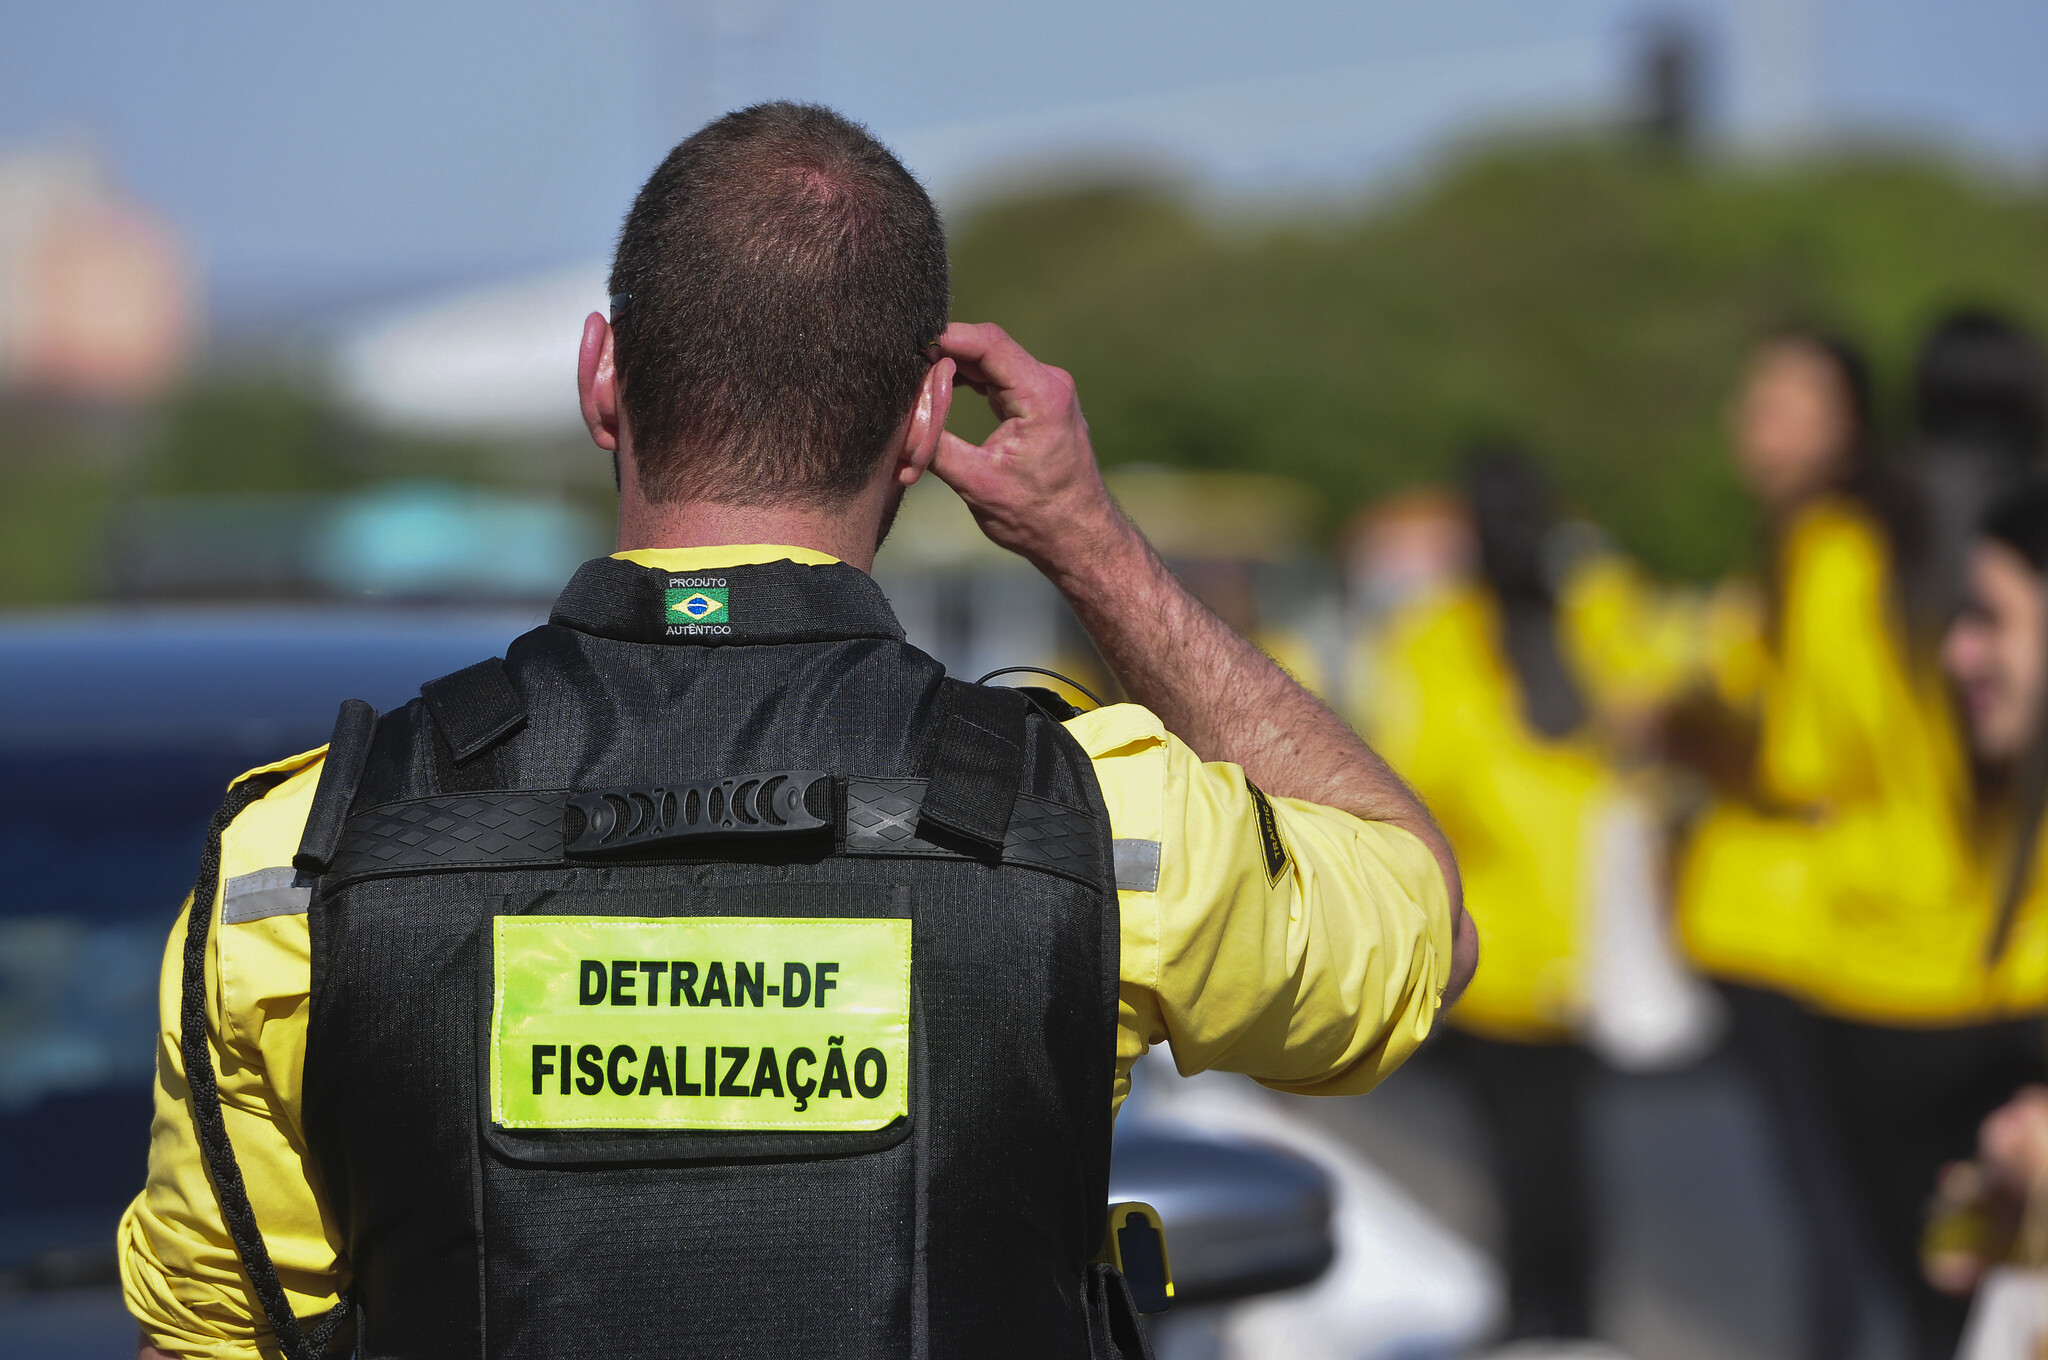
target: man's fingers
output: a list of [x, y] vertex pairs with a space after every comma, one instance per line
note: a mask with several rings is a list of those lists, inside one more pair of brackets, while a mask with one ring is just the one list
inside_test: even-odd
[[1041, 384], [1045, 375], [1043, 366], [997, 325], [990, 324], [952, 323], [940, 338], [938, 344], [941, 355], [954, 358], [963, 378], [971, 384], [983, 383], [1004, 391], [1029, 392]]

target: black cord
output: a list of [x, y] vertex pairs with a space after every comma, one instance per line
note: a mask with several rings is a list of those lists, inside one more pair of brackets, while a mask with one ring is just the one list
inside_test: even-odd
[[205, 964], [214, 900], [219, 890], [223, 832], [236, 816], [289, 776], [284, 771], [252, 777], [235, 786], [212, 819], [187, 919], [182, 978], [181, 1045], [195, 1129], [221, 1205], [224, 1220], [247, 1275], [273, 1331], [279, 1349], [291, 1360], [316, 1360], [347, 1319], [352, 1305], [348, 1292], [308, 1333], [293, 1312], [263, 1238], [225, 1127], [207, 1031]]
[[980, 678], [975, 684], [985, 684], [995, 677], [1015, 673], [1032, 673], [1056, 679], [1072, 688], [1093, 702], [1097, 708], [1107, 706], [1104, 701], [1084, 686], [1062, 674], [1043, 667], [1028, 665], [1016, 665], [997, 669]]

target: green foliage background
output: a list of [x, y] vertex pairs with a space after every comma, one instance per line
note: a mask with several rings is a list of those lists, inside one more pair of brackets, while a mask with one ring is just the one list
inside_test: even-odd
[[[1945, 306], [1995, 304], [2048, 331], [2048, 193], [1915, 154], [1874, 152], [1778, 165], [1685, 155], [1618, 137], [1490, 146], [1453, 159], [1403, 193], [1350, 210], [1207, 214], [1170, 189], [1126, 182], [1042, 191], [980, 206], [954, 221], [956, 317], [1000, 322], [1043, 358], [1073, 370], [1104, 462], [1265, 471], [1295, 477], [1319, 492], [1324, 532], [1382, 492], [1454, 474], [1460, 446], [1478, 434], [1525, 438], [1574, 502], [1660, 571], [1702, 579], [1743, 561], [1756, 535], [1725, 458], [1723, 410], [1749, 344], [1786, 320], [1820, 320], [1870, 345], [1894, 429], [1914, 338]], [[15, 400], [0, 404], [0, 601], [27, 603], [91, 597], [100, 587], [124, 497], [195, 492], [323, 492], [401, 476], [516, 483], [516, 451], [489, 445], [398, 438], [351, 422], [303, 375], [246, 370], [205, 372], [153, 412], [83, 413]], [[597, 506], [610, 492], [586, 447], [561, 462], [593, 474], [579, 494]], [[971, 399], [956, 409], [955, 428], [973, 438], [992, 423]]]
[[[1406, 196], [1350, 216], [1331, 214], [1234, 227], [1209, 221], [1167, 191], [1084, 186], [986, 206], [955, 226], [956, 317], [998, 321], [1043, 358], [1074, 371], [1102, 459], [1291, 474], [1319, 490], [1330, 525], [1377, 494], [1455, 473], [1460, 445], [1478, 434], [1511, 434], [1528, 440], [1574, 502], [1660, 570], [1703, 578], [1741, 561], [1755, 538], [1749, 511], [1726, 464], [1723, 411], [1747, 348], [1760, 333], [1791, 320], [1819, 320], [1868, 344], [1887, 393], [1900, 389], [1916, 336], [1941, 309], [1965, 301], [2004, 306], [2038, 327], [2048, 320], [2048, 198], [1923, 158], [1875, 154], [1772, 167], [1684, 157], [1632, 142], [1502, 146], [1470, 155]], [[970, 438], [990, 426], [979, 406], [954, 420]]]

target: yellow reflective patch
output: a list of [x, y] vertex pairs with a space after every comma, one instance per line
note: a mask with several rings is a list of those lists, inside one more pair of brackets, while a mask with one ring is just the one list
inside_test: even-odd
[[905, 919], [665, 918], [502, 916], [494, 920], [494, 993], [489, 1040], [492, 1122], [507, 1129], [635, 1129], [857, 1132], [880, 1130], [908, 1113], [911, 923]]

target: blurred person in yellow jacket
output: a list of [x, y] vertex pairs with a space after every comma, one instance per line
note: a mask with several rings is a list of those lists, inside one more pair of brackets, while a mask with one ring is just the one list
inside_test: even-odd
[[1935, 667], [1934, 644], [1953, 623], [1967, 625], [1986, 606], [1984, 562], [2026, 540], [2024, 530], [2008, 528], [2008, 540], [1976, 547], [1955, 523], [1971, 524], [2037, 460], [2043, 430], [2044, 376], [2039, 348], [2019, 326], [1984, 313], [1956, 313], [1933, 328], [1916, 361], [1919, 432], [1890, 504], [1899, 598], [1898, 674], [1911, 679], [1918, 702], [1877, 726], [1878, 712], [1861, 709], [1843, 722], [1842, 677], [1820, 675], [1806, 702], [1839, 726], [1833, 769], [1817, 761], [1816, 795], [1833, 797], [1824, 825], [1845, 843], [1828, 853], [1832, 984], [1816, 990], [1827, 1069], [1855, 1174], [1889, 1275], [1904, 1290], [1920, 1356], [1952, 1355], [1966, 1318], [1961, 1304], [1927, 1287], [1917, 1269], [1927, 1196], [1942, 1165], [1969, 1152], [1982, 1117], [2043, 1070], [2048, 977], [2041, 966], [2038, 912], [2029, 911], [2013, 861], [2013, 782], [2033, 779], [2023, 756], [2016, 775], [1966, 680], [1971, 723], [1967, 742]]
[[[1472, 459], [1465, 489], [1478, 572], [1447, 582], [1439, 569], [1457, 553], [1431, 552], [1430, 584], [1395, 610], [1373, 649], [1371, 681], [1361, 694], [1364, 725], [1391, 751], [1459, 851], [1469, 910], [1488, 932], [1488, 962], [1449, 1019], [1459, 1032], [1445, 1039], [1444, 1055], [1470, 1087], [1492, 1143], [1504, 1219], [1512, 1338], [1581, 1337], [1591, 1332], [1590, 1281], [1593, 1254], [1582, 1108], [1593, 1060], [1584, 1044], [1588, 1008], [1587, 939], [1600, 823], [1621, 790], [1608, 753], [1592, 734], [1602, 698], [1656, 692], [1661, 662], [1643, 659], [1608, 630], [1624, 626], [1646, 645], [1681, 633], [1643, 625], [1627, 571], [1597, 558], [1554, 588], [1556, 529], [1548, 489], [1520, 452], [1494, 446]], [[1435, 524], [1425, 538], [1438, 550], [1455, 538]]]
[[[1673, 756], [1693, 759], [1715, 782], [1721, 796], [1696, 822], [1678, 865], [1675, 890], [1681, 936], [1696, 965], [1720, 984], [1732, 1023], [1735, 1052], [1755, 1086], [1768, 1120], [1794, 1221], [1804, 1290], [1804, 1354], [1810, 1360], [1837, 1360], [1857, 1350], [1860, 1282], [1875, 1254], [1870, 1219], [1849, 1167], [1835, 1101], [1829, 1097], [1820, 1029], [1808, 1009], [1818, 991], [1841, 984], [1825, 880], [1853, 833], [1831, 837], [1820, 813], [1885, 807], [1873, 797], [1849, 805], [1827, 795], [1819, 770], [1844, 743], [1839, 724], [1865, 713], [1864, 773], [1872, 780], [1898, 767], [1876, 739], [1889, 732], [1903, 751], [1927, 751], [1926, 711], [1904, 675], [1885, 532], [1871, 508], [1846, 490], [1866, 480], [1871, 399], [1867, 367], [1858, 351], [1830, 335], [1796, 330], [1769, 338], [1753, 354], [1730, 414], [1737, 473], [1762, 510], [1771, 548], [1759, 637], [1762, 660], [1716, 695], [1738, 719], [1720, 724], [1720, 743], [1670, 741]], [[1919, 840], [1908, 826], [1903, 857], [1877, 856], [1908, 880], [1931, 858], [1937, 874], [1953, 854], [1912, 854]]]
[[[1984, 867], [1997, 907], [1985, 953], [2000, 991], [2028, 994], [2048, 962], [2048, 878], [2044, 873], [2042, 819], [2048, 803], [2048, 485], [2023, 488], [1992, 509], [1967, 557], [1964, 607], [1943, 638], [1942, 661], [1963, 699], [1981, 794], [1978, 830]], [[1982, 1122], [1976, 1162], [1943, 1171], [1936, 1217], [1925, 1239], [1927, 1275], [1936, 1288], [1962, 1296], [1975, 1288], [1986, 1265], [2017, 1257], [2039, 1266], [2043, 1241], [2013, 1241], [2023, 1208], [2038, 1216], [2048, 1160], [2048, 1091], [2036, 1083]]]
[[1860, 359], [1845, 344], [1812, 334], [1784, 334], [1760, 348], [1734, 413], [1738, 469], [1764, 509], [1772, 540], [1766, 664], [1756, 696], [1753, 780], [1742, 797], [1727, 799], [1700, 821], [1678, 877], [1683, 936], [1700, 967], [1724, 982], [1742, 1052], [1771, 1111], [1805, 1235], [1811, 1284], [1810, 1354], [1846, 1355], [1856, 1333], [1855, 1269], [1868, 1261], [1906, 1307], [1913, 1355], [1952, 1354], [1962, 1312], [1920, 1284], [1916, 1267], [1921, 1208], [1936, 1166], [1965, 1149], [1955, 1144], [2040, 1049], [2038, 1029], [2002, 1020], [1984, 953], [1991, 912], [1972, 838], [1974, 791], [1951, 699], [1933, 651], [1941, 592], [1926, 585], [1941, 558], [1927, 551], [1934, 506], [1910, 475], [1874, 476], [1864, 460], [1869, 388]]

